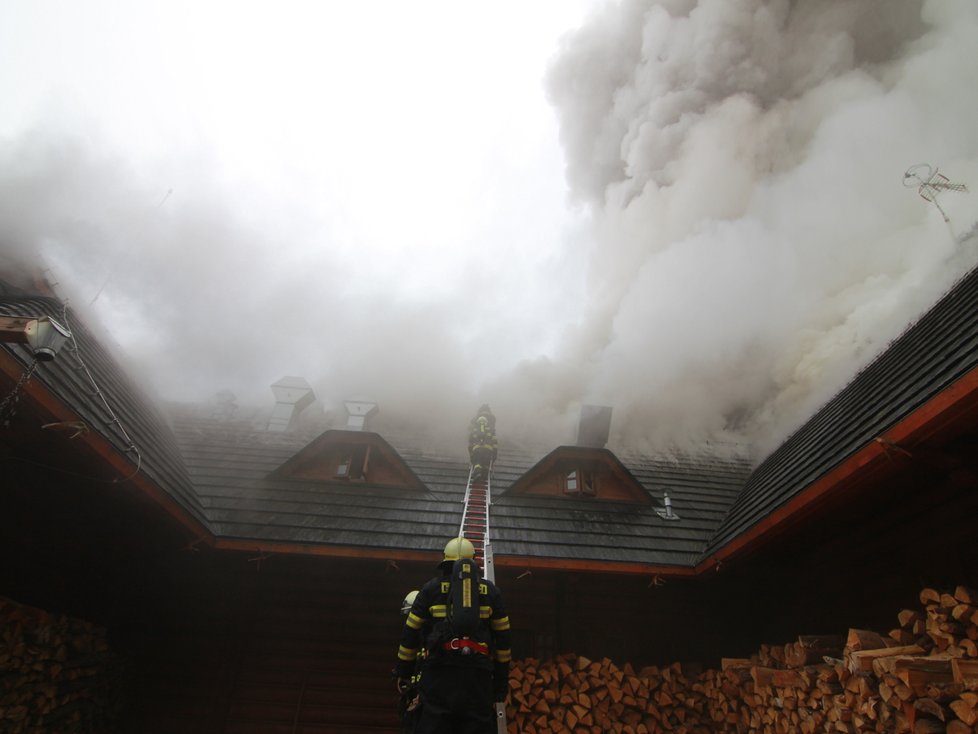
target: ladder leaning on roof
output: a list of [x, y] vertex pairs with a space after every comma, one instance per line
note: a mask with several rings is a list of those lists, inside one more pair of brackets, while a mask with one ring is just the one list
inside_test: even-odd
[[491, 503], [491, 463], [486, 479], [474, 478], [474, 470], [470, 467], [463, 504], [463, 513], [459, 536], [471, 540], [475, 553], [475, 559], [479, 566], [483, 577], [495, 582], [492, 564], [491, 545], [489, 534], [489, 507]]
[[[473, 467], [470, 467], [463, 504], [463, 513], [459, 536], [464, 537], [472, 543], [474, 550], [474, 557], [482, 572], [483, 577], [494, 583], [495, 579], [489, 525], [489, 508], [491, 504], [491, 486], [492, 464], [491, 462], [484, 479], [473, 477]], [[505, 703], [495, 703], [498, 734], [507, 734], [507, 725], [505, 711]]]

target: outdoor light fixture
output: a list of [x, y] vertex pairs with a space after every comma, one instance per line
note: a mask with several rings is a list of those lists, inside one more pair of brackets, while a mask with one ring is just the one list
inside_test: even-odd
[[39, 362], [52, 361], [63, 344], [71, 336], [71, 332], [64, 326], [47, 316], [37, 317], [18, 317], [0, 316], [0, 341], [8, 343], [19, 343], [28, 345]]

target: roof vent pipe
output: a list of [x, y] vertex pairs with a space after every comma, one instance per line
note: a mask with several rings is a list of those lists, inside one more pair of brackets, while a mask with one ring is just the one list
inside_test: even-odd
[[609, 438], [612, 410], [611, 406], [582, 405], [577, 438], [577, 446], [596, 448], [604, 448]]
[[276, 402], [267, 426], [268, 431], [283, 432], [293, 429], [297, 423], [299, 415], [316, 399], [313, 390], [303, 378], [286, 376], [271, 386]]
[[667, 492], [664, 492], [663, 497], [664, 505], [664, 509], [657, 509], [656, 512], [660, 518], [670, 521], [676, 521], [681, 520], [679, 516], [673, 512], [671, 499]]
[[369, 399], [357, 398], [354, 398], [343, 401], [348, 414], [347, 422], [345, 428], [352, 431], [362, 431], [366, 430], [366, 423], [368, 418], [375, 414], [378, 410], [377, 404]]

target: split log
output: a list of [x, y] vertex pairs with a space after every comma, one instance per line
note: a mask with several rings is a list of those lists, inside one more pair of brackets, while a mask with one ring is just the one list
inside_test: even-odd
[[916, 645], [898, 647], [885, 647], [878, 649], [855, 650], [849, 653], [849, 671], [855, 673], [861, 672], [865, 673], [874, 671], [874, 661], [883, 658], [891, 658], [902, 655], [923, 655], [926, 650]]
[[975, 725], [978, 720], [978, 693], [966, 692], [961, 694], [960, 698], [950, 703], [949, 706], [958, 719], [971, 726]]
[[785, 665], [796, 668], [822, 662], [825, 656], [836, 657], [841, 657], [842, 651], [846, 645], [846, 641], [841, 635], [801, 635], [796, 642], [785, 646]]
[[883, 637], [876, 632], [868, 630], [850, 629], [848, 633], [845, 646], [848, 651], [855, 651], [884, 648], [887, 646]]
[[956, 588], [953, 595], [958, 602], [972, 605], [978, 607], [978, 590], [967, 587], [958, 585]]
[[925, 657], [913, 656], [901, 656], [894, 659], [894, 673], [907, 685], [913, 687], [926, 685], [939, 682], [953, 682], [953, 674], [951, 666], [951, 659], [945, 657], [929, 656]]
[[978, 690], [978, 660], [952, 659], [951, 664], [953, 680], [958, 683], [971, 690]]

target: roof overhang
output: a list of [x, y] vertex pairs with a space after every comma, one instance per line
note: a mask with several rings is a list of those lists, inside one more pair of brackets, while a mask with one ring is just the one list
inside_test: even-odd
[[744, 532], [734, 537], [696, 566], [696, 574], [714, 570], [720, 564], [752, 551], [800, 524], [813, 512], [828, 509], [880, 483], [902, 471], [915, 453], [936, 449], [958, 436], [978, 428], [978, 367], [967, 373], [869, 442], [833, 469], [805, 487], [790, 500]]
[[[96, 430], [86, 428], [89, 424], [38, 378], [25, 381], [20, 387], [20, 411], [31, 411], [31, 426], [36, 424], [37, 432], [23, 435], [22, 439], [14, 438], [13, 442], [21, 441], [41, 445], [53, 445], [52, 441], [58, 441], [58, 449], [66, 456], [93, 471], [104, 471], [104, 478], [92, 477], [108, 486], [115, 487], [134, 488], [145, 498], [158, 507], [184, 530], [189, 542], [210, 537], [210, 532], [169, 494], [141, 469], [131, 456], [120, 450]], [[14, 388], [25, 374], [25, 366], [5, 349], [0, 349], [0, 384], [5, 392]], [[42, 425], [58, 425], [86, 427], [55, 439]]]

